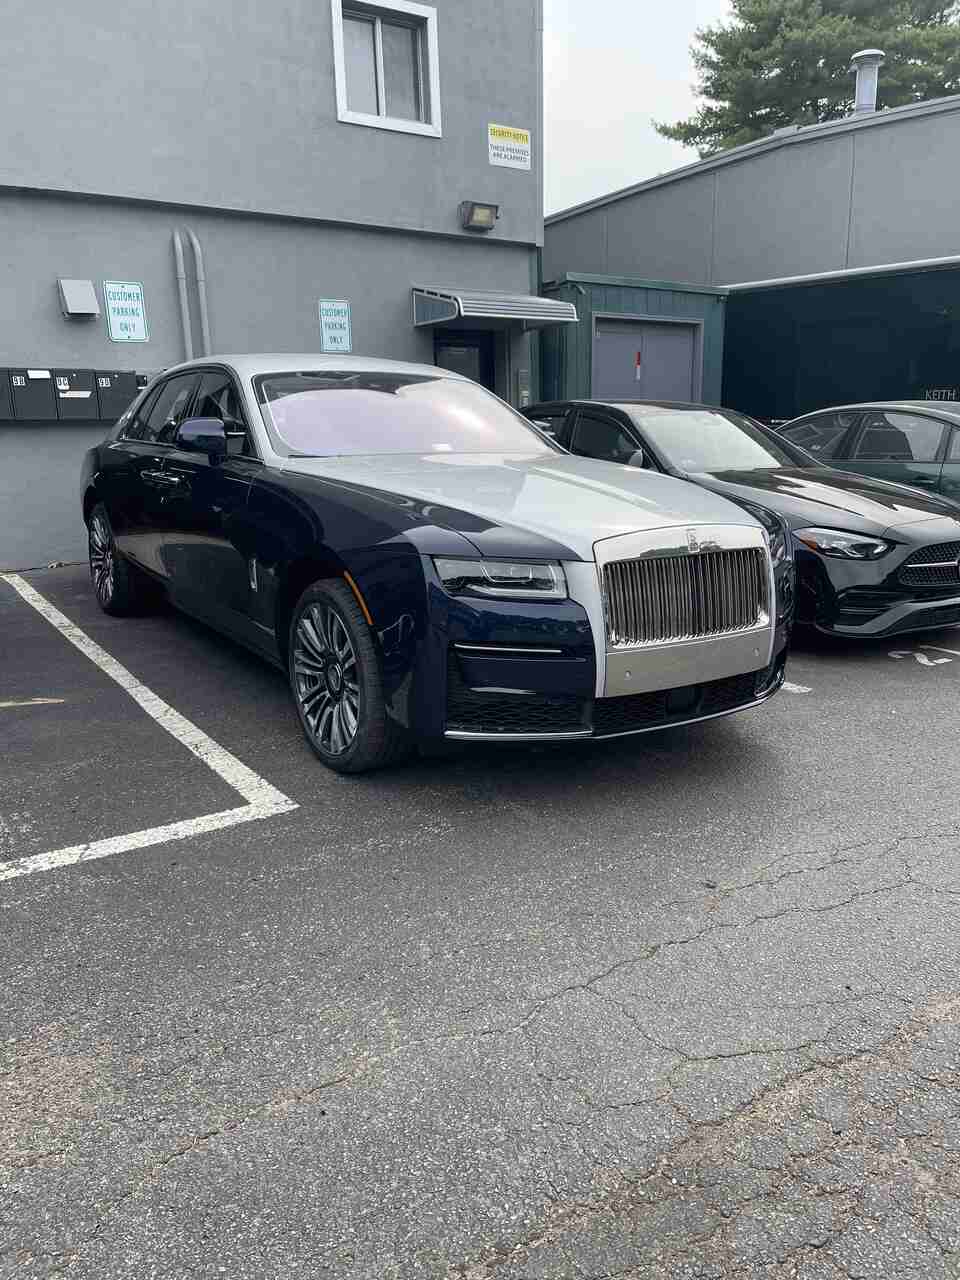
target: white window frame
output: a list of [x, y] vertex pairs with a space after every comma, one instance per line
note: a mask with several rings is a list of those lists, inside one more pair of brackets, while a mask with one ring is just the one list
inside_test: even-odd
[[[361, 0], [363, 9], [387, 21], [393, 15], [415, 19], [424, 31], [427, 63], [425, 80], [428, 87], [429, 121], [417, 121], [354, 111], [348, 108], [347, 80], [344, 49], [343, 18], [344, 0], [331, 0], [337, 111], [337, 118], [342, 122], [431, 137], [441, 137], [440, 89], [437, 10], [433, 7], [408, 0], [390, 0], [382, 4]], [[382, 83], [382, 67], [378, 67], [378, 92]], [[348, 11], [352, 8], [347, 0]]]

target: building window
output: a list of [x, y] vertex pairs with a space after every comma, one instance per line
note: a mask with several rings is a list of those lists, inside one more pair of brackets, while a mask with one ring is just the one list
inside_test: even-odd
[[338, 119], [346, 122], [430, 136], [440, 136], [439, 69], [436, 8], [404, 0], [394, 0], [387, 6], [344, 0], [331, 0], [332, 10]]

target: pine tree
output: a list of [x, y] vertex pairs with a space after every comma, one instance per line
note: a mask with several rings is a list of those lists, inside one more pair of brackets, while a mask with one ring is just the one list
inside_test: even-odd
[[732, 0], [732, 21], [698, 30], [692, 53], [698, 77], [697, 91], [705, 103], [692, 118], [672, 124], [656, 123], [659, 134], [697, 148], [703, 156], [766, 136], [778, 128], [834, 120], [852, 112], [855, 80], [849, 69], [852, 53], [870, 46], [884, 50], [878, 106], [882, 109], [960, 92], [960, 27], [957, 0]]

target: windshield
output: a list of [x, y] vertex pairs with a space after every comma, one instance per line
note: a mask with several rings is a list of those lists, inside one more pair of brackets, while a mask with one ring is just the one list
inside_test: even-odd
[[683, 472], [690, 473], [816, 466], [814, 460], [741, 415], [728, 411], [712, 410], [708, 408], [674, 409], [626, 404], [619, 407], [625, 410], [672, 467]]
[[265, 420], [290, 452], [307, 456], [454, 453], [507, 453], [544, 454], [554, 452], [518, 413], [475, 383], [426, 374], [333, 371], [329, 372], [288, 372], [260, 376], [255, 383]]

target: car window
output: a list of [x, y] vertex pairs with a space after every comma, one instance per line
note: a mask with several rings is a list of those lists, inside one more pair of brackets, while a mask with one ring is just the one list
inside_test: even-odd
[[227, 372], [210, 370], [202, 374], [195, 405], [191, 416], [216, 418], [223, 423], [227, 439], [227, 453], [233, 456], [252, 456], [254, 452], [241, 406], [240, 397], [232, 377]]
[[948, 458], [949, 461], [954, 462], [960, 461], [960, 429], [954, 429], [952, 432]]
[[580, 412], [577, 418], [571, 439], [571, 452], [578, 455], [625, 464], [640, 447], [625, 428], [613, 420]]
[[147, 421], [150, 412], [160, 391], [160, 387], [156, 387], [144, 396], [138, 408], [122, 428], [119, 439], [132, 440], [143, 439]]
[[730, 410], [713, 409], [706, 406], [679, 409], [650, 405], [632, 405], [626, 402], [623, 407], [659, 456], [675, 469], [688, 474], [734, 470], [775, 469], [781, 467], [816, 468], [818, 461], [791, 442], [743, 415]]
[[936, 459], [943, 433], [944, 423], [925, 416], [889, 411], [873, 411], [866, 414], [851, 456], [854, 460], [921, 462], [930, 462]]
[[793, 443], [803, 448], [820, 459], [829, 459], [836, 458], [841, 445], [850, 428], [858, 419], [860, 415], [850, 412], [835, 412], [809, 418], [795, 424], [779, 428], [781, 434]]
[[398, 372], [330, 370], [326, 371], [294, 371], [257, 376], [255, 383], [267, 430], [278, 439], [281, 448], [302, 456], [328, 456], [467, 453], [474, 454], [514, 452], [529, 455], [554, 454], [555, 450], [517, 411], [477, 384], [457, 378]]
[[184, 416], [192, 398], [192, 394], [197, 382], [197, 373], [190, 372], [172, 377], [163, 383], [147, 415], [145, 423], [139, 438], [147, 441], [172, 444], [176, 430]]

